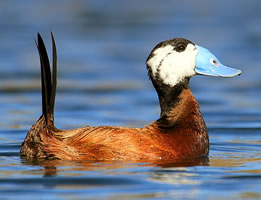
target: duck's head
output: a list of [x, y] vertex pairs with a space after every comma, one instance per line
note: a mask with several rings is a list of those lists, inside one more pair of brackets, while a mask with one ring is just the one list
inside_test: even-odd
[[149, 72], [149, 75], [153, 83], [159, 82], [162, 84], [172, 87], [198, 74], [203, 75], [225, 77], [233, 77], [241, 74], [240, 70], [228, 67], [224, 65], [211, 53], [206, 49], [200, 46], [196, 45], [190, 41], [182, 38], [177, 38], [165, 41], [158, 44], [152, 51], [147, 59], [147, 68]]

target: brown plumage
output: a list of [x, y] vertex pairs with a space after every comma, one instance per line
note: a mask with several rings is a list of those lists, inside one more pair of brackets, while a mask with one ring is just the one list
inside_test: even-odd
[[[152, 77], [150, 69], [149, 74], [158, 93], [161, 107], [161, 115], [159, 119], [142, 128], [131, 128], [106, 126], [92, 127], [88, 126], [81, 128], [69, 130], [60, 130], [55, 127], [53, 121], [53, 114], [56, 85], [56, 49], [54, 39], [52, 34], [53, 54], [53, 65], [52, 76], [46, 50], [40, 34], [38, 34], [38, 42], [36, 42], [40, 56], [41, 64], [42, 93], [43, 113], [39, 120], [34, 124], [28, 133], [24, 141], [20, 152], [21, 156], [27, 159], [51, 159], [74, 160], [170, 160], [207, 157], [209, 149], [209, 142], [207, 129], [198, 104], [189, 88], [189, 77], [184, 78], [179, 84], [174, 87], [168, 86]], [[153, 56], [153, 51], [150, 56]]]

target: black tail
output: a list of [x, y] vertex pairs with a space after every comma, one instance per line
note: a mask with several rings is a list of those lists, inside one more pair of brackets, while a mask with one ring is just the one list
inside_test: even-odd
[[47, 52], [42, 38], [40, 34], [38, 32], [38, 41], [35, 41], [38, 49], [39, 57], [40, 55], [41, 73], [41, 77], [42, 99], [42, 115], [44, 116], [45, 120], [47, 126], [52, 125], [54, 125], [54, 108], [56, 91], [57, 79], [57, 57], [55, 41], [52, 33], [51, 31], [52, 45], [53, 57], [52, 59], [53, 63], [52, 70], [52, 74], [51, 72], [49, 60]]

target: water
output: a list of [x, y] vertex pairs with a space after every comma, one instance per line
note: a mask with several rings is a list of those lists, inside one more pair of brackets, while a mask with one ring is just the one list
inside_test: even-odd
[[[127, 1], [114, 0], [109, 2], [100, 0], [96, 1], [50, 0], [41, 2], [30, 0], [24, 1], [0, 1], [0, 161], [0, 199], [112, 199], [261, 199], [260, 187], [261, 183], [261, 67], [261, 15], [260, 11], [261, 4], [259, 0], [248, 1], [240, 0], [232, 2], [222, 0], [214, 2], [201, 0], [197, 1]], [[185, 37], [211, 50], [225, 64], [243, 70], [242, 76], [231, 79], [225, 79], [209, 77], [194, 77], [191, 82], [191, 88], [201, 107], [210, 134], [210, 150], [209, 161], [204, 162], [172, 163], [92, 162], [69, 162], [65, 161], [29, 163], [19, 157], [19, 150], [26, 133], [41, 114], [41, 103], [39, 73], [39, 60], [34, 42], [37, 31], [41, 32], [49, 48], [51, 43], [49, 33], [51, 29], [54, 33], [57, 42], [59, 65], [58, 86], [55, 116], [56, 125], [60, 128], [74, 128], [86, 125], [142, 126], [158, 118], [159, 108], [156, 94], [148, 78], [144, 63], [151, 49], [160, 41], [175, 37]]]

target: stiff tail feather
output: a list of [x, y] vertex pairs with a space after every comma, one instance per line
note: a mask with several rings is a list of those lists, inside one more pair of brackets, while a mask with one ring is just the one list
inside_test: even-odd
[[37, 158], [37, 159], [44, 158], [53, 158], [51, 154], [46, 153], [45, 146], [43, 140], [46, 138], [52, 137], [51, 133], [53, 130], [58, 131], [58, 130], [54, 125], [54, 108], [56, 91], [57, 79], [57, 58], [56, 47], [53, 35], [51, 32], [53, 56], [52, 61], [52, 72], [51, 70], [48, 56], [42, 37], [38, 32], [38, 37], [35, 41], [38, 51], [40, 57], [41, 71], [41, 77], [42, 99], [42, 114], [38, 121], [32, 126], [27, 135], [23, 143], [20, 151], [20, 155], [28, 159], [32, 159]]
[[56, 91], [57, 79], [57, 57], [56, 46], [53, 34], [51, 31], [52, 45], [53, 56], [52, 59], [52, 73], [51, 71], [50, 64], [47, 52], [42, 38], [40, 34], [38, 32], [38, 37], [37, 41], [35, 41], [38, 51], [40, 59], [41, 69], [41, 77], [42, 99], [42, 115], [45, 119], [46, 125], [49, 126], [53, 126], [54, 124], [54, 108]]

